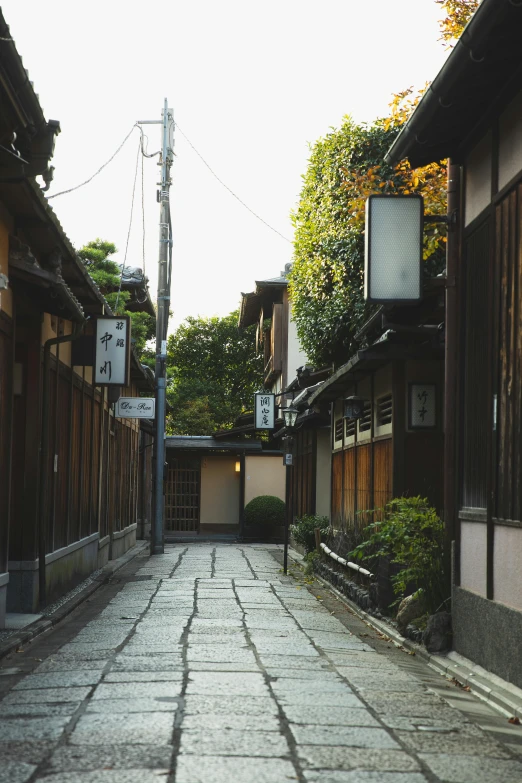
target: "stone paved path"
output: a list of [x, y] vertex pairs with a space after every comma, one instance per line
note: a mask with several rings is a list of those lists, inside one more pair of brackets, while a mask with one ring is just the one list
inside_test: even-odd
[[442, 781], [453, 783], [522, 783], [522, 763], [519, 756], [522, 731], [406, 654], [385, 643], [331, 598], [320, 599], [290, 577], [285, 578], [271, 548], [259, 546], [194, 544], [168, 546], [165, 555], [147, 559], [132, 577], [83, 612], [84, 623], [76, 613], [69, 626], [30, 646], [32, 662], [39, 650], [42, 660], [30, 668], [27, 651], [6, 661], [1, 668], [4, 697], [0, 703], [0, 782], [97, 783], [286, 783], [420, 783]]

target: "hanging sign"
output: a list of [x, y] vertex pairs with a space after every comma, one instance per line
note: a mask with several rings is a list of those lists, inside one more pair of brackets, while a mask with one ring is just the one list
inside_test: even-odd
[[116, 411], [115, 416], [118, 418], [138, 418], [155, 419], [155, 398], [146, 398], [120, 397], [116, 405]]
[[293, 466], [293, 455], [290, 453], [288, 453], [283, 455], [283, 463], [286, 467], [290, 467]]
[[110, 385], [127, 386], [130, 382], [130, 320], [128, 316], [118, 316], [114, 317], [104, 317], [96, 319], [94, 384], [100, 386]]
[[275, 394], [256, 393], [255, 396], [254, 410], [255, 418], [255, 429], [275, 429]]

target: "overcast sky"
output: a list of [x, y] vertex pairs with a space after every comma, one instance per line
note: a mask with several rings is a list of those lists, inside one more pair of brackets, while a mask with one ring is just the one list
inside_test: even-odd
[[[360, 121], [370, 121], [385, 114], [392, 94], [412, 85], [420, 86], [435, 76], [447, 55], [438, 37], [439, 6], [432, 0], [265, 0], [261, 3], [250, 0], [151, 0], [141, 3], [119, 0], [91, 0], [88, 4], [61, 0], [3, 0], [2, 10], [48, 119], [59, 119], [62, 128], [54, 155], [55, 177], [49, 195], [83, 182], [111, 156], [137, 119], [158, 119], [166, 96], [183, 131], [216, 173], [250, 208], [291, 241], [293, 234], [289, 216], [297, 201], [312, 142], [339, 124], [346, 113]], [[174, 241], [173, 308], [175, 325], [188, 315], [224, 315], [237, 307], [241, 291], [251, 291], [255, 280], [277, 275], [292, 258], [292, 245], [255, 218], [218, 183], [178, 131], [171, 193]], [[114, 161], [88, 186], [50, 202], [76, 248], [97, 237], [114, 241], [123, 258], [129, 226], [138, 137], [136, 129]], [[155, 300], [158, 224], [156, 159], [145, 160], [146, 269]], [[127, 264], [142, 266], [141, 177], [139, 173]], [[160, 128], [151, 125], [148, 130], [150, 152], [160, 148]]]

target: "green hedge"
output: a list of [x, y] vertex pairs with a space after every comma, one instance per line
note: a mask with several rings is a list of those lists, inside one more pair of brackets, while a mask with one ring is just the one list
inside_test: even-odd
[[280, 526], [285, 524], [286, 510], [285, 504], [280, 498], [269, 495], [263, 495], [253, 498], [246, 506], [244, 512], [244, 521], [247, 526], [259, 525], [274, 526]]

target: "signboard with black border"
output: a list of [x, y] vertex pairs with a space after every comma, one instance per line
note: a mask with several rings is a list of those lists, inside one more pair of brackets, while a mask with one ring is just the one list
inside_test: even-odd
[[130, 382], [130, 359], [131, 337], [131, 325], [129, 316], [103, 316], [96, 319], [95, 342], [94, 386], [128, 386]]

